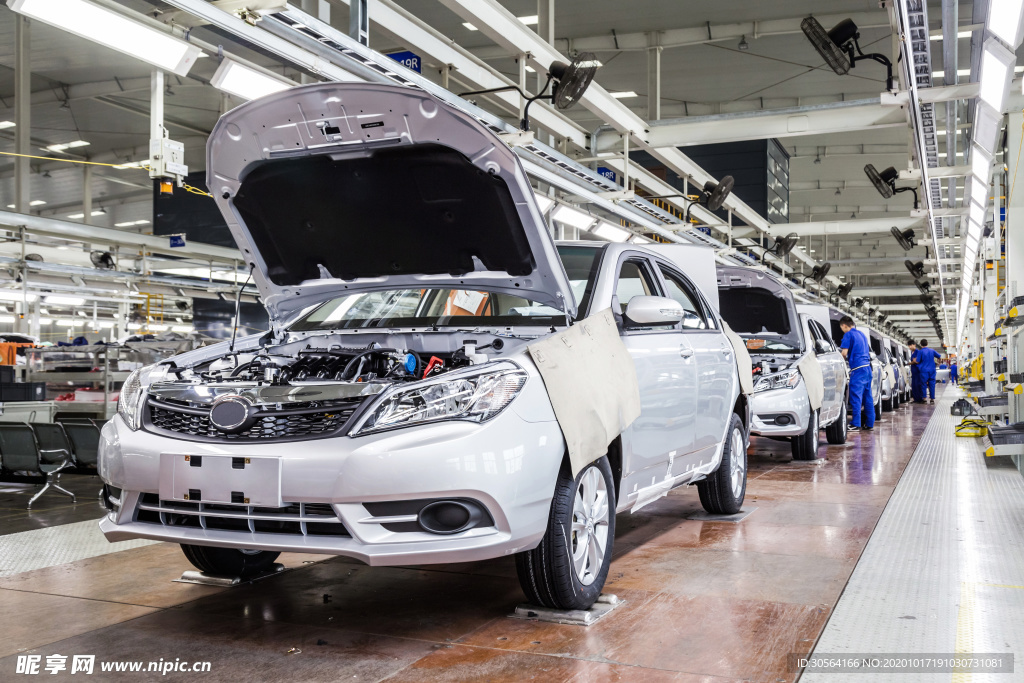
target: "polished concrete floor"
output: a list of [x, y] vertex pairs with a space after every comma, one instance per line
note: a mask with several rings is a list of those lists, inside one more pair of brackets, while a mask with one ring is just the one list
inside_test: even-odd
[[[753, 511], [740, 522], [702, 521], [696, 490], [681, 489], [636, 513], [619, 516], [614, 559], [606, 589], [627, 602], [591, 628], [510, 619], [506, 616], [523, 600], [511, 558], [470, 565], [372, 568], [341, 558], [300, 555], [281, 556], [289, 571], [248, 585], [226, 588], [173, 583], [189, 565], [176, 546], [154, 544], [0, 577], [0, 680], [11, 680], [19, 654], [93, 655], [97, 661], [209, 661], [212, 669], [201, 680], [392, 681], [793, 681], [798, 675], [787, 667], [787, 654], [810, 652], [831, 614], [933, 411], [931, 405], [912, 405], [884, 415], [873, 433], [852, 434], [845, 446], [822, 446], [818, 462], [793, 462], [788, 443], [753, 440], [746, 508]], [[13, 524], [22, 532], [36, 519], [40, 526], [102, 514], [83, 493], [78, 506], [51, 497], [54, 507], [22, 514], [16, 509], [28, 493], [0, 493], [0, 528]], [[106, 674], [102, 680], [139, 680], [140, 674]], [[192, 680], [199, 674], [172, 674], [166, 680]], [[83, 492], [96, 480], [83, 480]]]

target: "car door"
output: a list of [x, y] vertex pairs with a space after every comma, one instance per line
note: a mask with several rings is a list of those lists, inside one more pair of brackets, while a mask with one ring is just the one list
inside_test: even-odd
[[[688, 339], [677, 327], [665, 328], [624, 329], [622, 338], [634, 361], [638, 378], [641, 404], [641, 415], [627, 430], [623, 445], [628, 449], [630, 470], [635, 473], [650, 471], [652, 479], [649, 484], [644, 477], [639, 477], [640, 486], [649, 485], [662, 480], [676, 458], [689, 454], [694, 449], [694, 433], [697, 410], [697, 361], [695, 352]], [[635, 253], [626, 252], [620, 256], [614, 288], [613, 311], [624, 314], [630, 298], [642, 295], [663, 296], [659, 277], [651, 259]]]
[[684, 309], [684, 318], [679, 327], [681, 333], [688, 341], [695, 354], [697, 382], [696, 397], [697, 401], [693, 453], [685, 462], [676, 461], [675, 474], [681, 474], [713, 458], [726, 428], [726, 423], [732, 411], [733, 375], [733, 349], [693, 282], [679, 271], [665, 262], [659, 261], [658, 266], [664, 281], [666, 296], [675, 299]]
[[816, 356], [822, 368], [825, 388], [823, 402], [823, 407], [828, 407], [826, 420], [832, 420], [839, 416], [844, 398], [846, 377], [845, 370], [845, 362], [837, 351], [827, 331], [816, 320], [808, 320], [809, 324], [813, 332]]

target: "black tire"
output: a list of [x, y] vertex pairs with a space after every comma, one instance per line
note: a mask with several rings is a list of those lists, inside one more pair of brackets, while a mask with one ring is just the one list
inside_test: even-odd
[[744, 500], [747, 478], [746, 432], [739, 416], [734, 413], [730, 419], [721, 461], [718, 469], [697, 485], [700, 501], [706, 511], [713, 514], [735, 514], [740, 512]]
[[[584, 468], [574, 479], [568, 459], [564, 461], [557, 479], [546, 533], [537, 548], [516, 554], [516, 567], [520, 583], [529, 603], [539, 606], [563, 610], [585, 610], [590, 608], [601, 594], [610, 567], [615, 533], [615, 497], [614, 480], [608, 458], [603, 457]], [[578, 575], [572, 554], [580, 539], [572, 527], [576, 518], [574, 507], [577, 493], [583, 489], [585, 478], [593, 477], [592, 470], [599, 474], [605, 486], [607, 506], [606, 523], [606, 540], [601, 564], [596, 571], [591, 567], [584, 573], [590, 583], [584, 583]], [[587, 527], [598, 531], [598, 524], [591, 527]]]
[[883, 410], [882, 401], [880, 398], [875, 405], [875, 417], [876, 421], [881, 419]]
[[269, 551], [247, 551], [231, 548], [212, 547], [181, 544], [181, 548], [186, 557], [196, 568], [205, 573], [226, 576], [250, 577], [268, 570], [280, 553]]
[[803, 434], [791, 438], [791, 447], [794, 460], [808, 461], [817, 459], [818, 446], [820, 442], [818, 411], [813, 409], [810, 415], [808, 428]]
[[881, 405], [881, 410], [884, 412], [892, 412], [895, 406], [894, 405], [893, 398], [888, 399], [883, 399]]
[[845, 402], [841, 405], [841, 413], [837, 420], [825, 428], [826, 438], [829, 444], [837, 445], [844, 444], [847, 439], [847, 430], [848, 426], [847, 419], [847, 408]]

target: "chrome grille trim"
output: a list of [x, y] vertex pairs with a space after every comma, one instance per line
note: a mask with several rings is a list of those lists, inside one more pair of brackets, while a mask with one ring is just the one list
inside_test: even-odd
[[[277, 533], [287, 535], [341, 536], [350, 537], [348, 530], [331, 505], [326, 503], [287, 503], [283, 508], [270, 508], [266, 507], [159, 500], [156, 494], [144, 494], [139, 496], [135, 517], [137, 522], [163, 526], [182, 526], [205, 529], [216, 529], [249, 533]], [[183, 523], [178, 517], [194, 518], [197, 523]], [[283, 525], [278, 528], [260, 524], [262, 522]]]

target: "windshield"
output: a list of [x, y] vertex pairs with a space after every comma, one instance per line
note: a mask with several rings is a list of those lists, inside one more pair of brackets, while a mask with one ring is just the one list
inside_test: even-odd
[[290, 329], [296, 331], [336, 329], [435, 326], [440, 327], [516, 326], [549, 326], [565, 324], [565, 315], [557, 309], [515, 296], [482, 291], [443, 289], [398, 289], [354, 294], [332, 299], [318, 306], [291, 325]]

